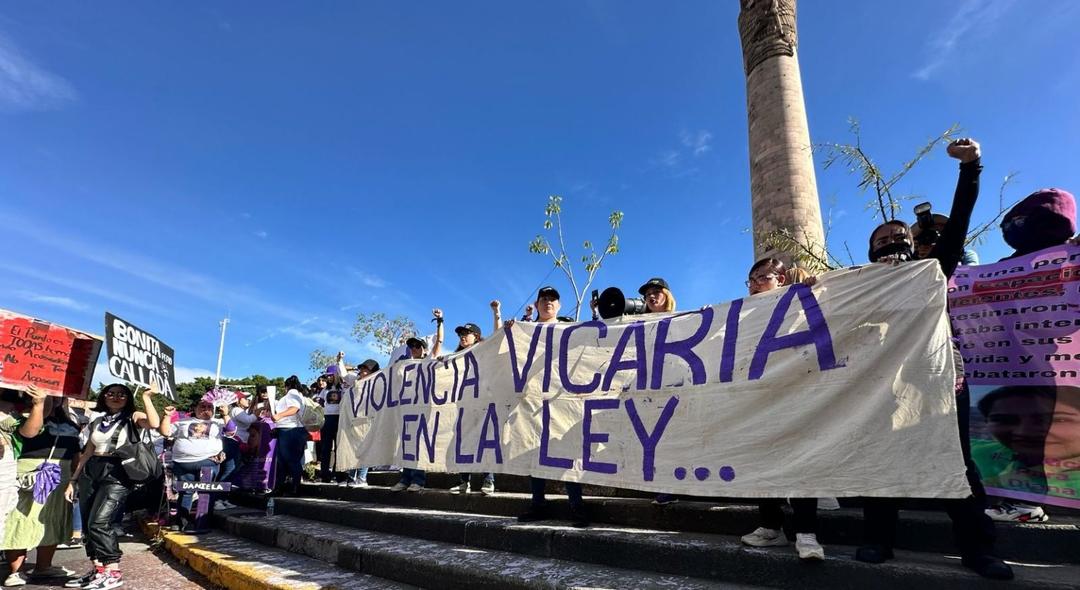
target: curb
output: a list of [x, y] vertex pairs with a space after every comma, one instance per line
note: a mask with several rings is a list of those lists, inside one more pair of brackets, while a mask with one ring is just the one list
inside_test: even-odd
[[146, 518], [140, 518], [139, 524], [143, 534], [152, 539], [162, 537], [164, 547], [176, 558], [197, 572], [212, 583], [230, 590], [289, 590], [298, 587], [294, 584], [277, 584], [267, 581], [265, 572], [261, 572], [254, 568], [231, 562], [230, 556], [200, 547], [198, 537], [186, 534], [165, 532], [157, 522]]

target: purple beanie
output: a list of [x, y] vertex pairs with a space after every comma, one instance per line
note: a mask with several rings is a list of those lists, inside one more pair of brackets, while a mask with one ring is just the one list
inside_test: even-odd
[[1030, 216], [1039, 209], [1046, 209], [1051, 213], [1069, 221], [1069, 230], [1071, 235], [1076, 233], [1076, 203], [1073, 195], [1065, 190], [1054, 188], [1047, 188], [1038, 190], [1025, 198], [1014, 206], [1003, 218], [1003, 223], [1017, 216]]

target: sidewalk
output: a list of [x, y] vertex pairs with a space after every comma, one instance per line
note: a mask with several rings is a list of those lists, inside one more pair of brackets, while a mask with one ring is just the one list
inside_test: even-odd
[[[123, 554], [122, 566], [125, 581], [124, 588], [135, 590], [210, 590], [218, 588], [204, 580], [200, 575], [181, 563], [167, 551], [160, 550], [156, 553], [150, 551], [145, 539], [136, 537], [127, 539], [120, 544]], [[53, 564], [75, 571], [78, 576], [86, 572], [90, 566], [84, 550], [80, 549], [57, 550]], [[27, 590], [53, 590], [63, 587], [64, 578], [31, 583], [21, 587]], [[36, 557], [32, 551], [26, 561], [32, 565]], [[23, 571], [30, 571], [30, 566], [26, 565]]]

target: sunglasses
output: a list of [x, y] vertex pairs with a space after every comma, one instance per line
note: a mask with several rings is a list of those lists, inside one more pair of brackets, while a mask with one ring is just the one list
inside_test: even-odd
[[127, 392], [121, 391], [109, 391], [104, 394], [105, 397], [112, 398], [117, 398], [121, 399], [129, 397], [128, 396]]

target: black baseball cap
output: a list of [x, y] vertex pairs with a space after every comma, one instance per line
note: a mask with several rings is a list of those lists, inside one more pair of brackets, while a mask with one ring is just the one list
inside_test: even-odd
[[544, 286], [539, 289], [537, 296], [537, 300], [543, 297], [547, 297], [552, 298], [556, 300], [560, 300], [560, 294], [554, 287], [550, 286]]
[[659, 287], [665, 289], [670, 289], [668, 284], [663, 278], [655, 277], [650, 279], [644, 284], [640, 287], [638, 291], [640, 295], [644, 296], [647, 290], [653, 287]]
[[471, 332], [478, 336], [482, 336], [482, 331], [476, 324], [470, 323], [465, 324], [455, 328], [455, 332], [458, 336], [462, 336], [463, 333], [467, 333]]
[[378, 362], [372, 359], [368, 359], [359, 364], [357, 368], [363, 367], [367, 368], [371, 372], [375, 372], [379, 370], [380, 366]]
[[425, 349], [427, 348], [427, 344], [426, 340], [419, 338], [415, 337], [411, 337], [406, 340], [406, 345], [411, 348], [419, 347]]

